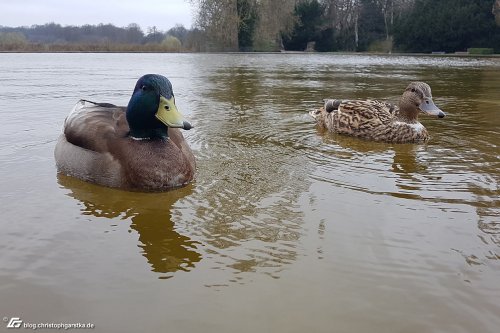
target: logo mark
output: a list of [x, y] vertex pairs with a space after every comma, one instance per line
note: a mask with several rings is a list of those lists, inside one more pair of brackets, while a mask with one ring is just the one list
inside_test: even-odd
[[18, 317], [12, 317], [9, 321], [6, 327], [9, 328], [20, 328], [21, 324], [22, 324], [22, 320]]

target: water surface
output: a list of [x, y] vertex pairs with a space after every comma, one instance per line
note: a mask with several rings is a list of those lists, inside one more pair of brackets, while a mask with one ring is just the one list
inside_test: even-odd
[[[309, 54], [0, 54], [0, 172], [2, 213], [0, 240], [0, 316], [19, 317], [27, 322], [93, 322], [98, 332], [364, 332], [497, 332], [500, 322], [500, 170], [500, 63], [499, 59], [434, 57]], [[164, 193], [133, 193], [91, 185], [56, 173], [52, 152], [65, 117], [78, 98], [126, 105], [137, 78], [146, 73], [160, 73], [171, 79], [179, 108], [196, 127], [184, 133], [197, 158], [198, 180], [184, 188]], [[306, 112], [321, 105], [322, 98], [375, 98], [396, 102], [408, 83], [417, 79], [431, 84], [435, 103], [448, 114], [445, 119], [421, 118], [433, 138], [426, 145], [371, 143], [318, 130]]]

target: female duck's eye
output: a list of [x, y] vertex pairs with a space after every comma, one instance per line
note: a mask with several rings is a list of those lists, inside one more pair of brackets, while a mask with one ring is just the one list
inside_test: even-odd
[[413, 88], [412, 87], [411, 92], [415, 92], [415, 89]]

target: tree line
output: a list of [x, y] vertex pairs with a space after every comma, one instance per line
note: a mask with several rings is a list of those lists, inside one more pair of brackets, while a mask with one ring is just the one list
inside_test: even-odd
[[309, 51], [404, 52], [447, 52], [466, 51], [470, 48], [483, 48], [500, 52], [500, 0], [188, 0], [196, 9], [196, 17], [192, 30], [178, 25], [164, 32], [153, 26], [144, 31], [136, 24], [131, 24], [126, 27], [117, 27], [111, 24], [75, 26], [62, 26], [55, 23], [13, 28], [0, 26], [0, 50], [7, 51], [141, 51], [171, 52], [186, 51], [196, 52], [227, 51]]
[[207, 36], [206, 48], [210, 50], [233, 51], [272, 51], [283, 50], [302, 51], [306, 50], [329, 51], [431, 52], [436, 51], [448, 52], [465, 51], [469, 48], [491, 48], [500, 53], [500, 29], [495, 23], [495, 16], [500, 23], [500, 1], [488, 0], [189, 0], [198, 9], [196, 24]]
[[165, 32], [160, 31], [156, 26], [148, 27], [147, 32], [143, 32], [139, 25], [133, 23], [125, 27], [117, 27], [111, 24], [88, 25], [78, 26], [64, 26], [54, 23], [49, 23], [42, 25], [34, 25], [30, 27], [0, 27], [0, 50], [5, 51], [139, 51], [176, 52], [190, 50], [196, 44], [200, 34], [197, 29], [189, 30], [181, 25], [177, 25]]

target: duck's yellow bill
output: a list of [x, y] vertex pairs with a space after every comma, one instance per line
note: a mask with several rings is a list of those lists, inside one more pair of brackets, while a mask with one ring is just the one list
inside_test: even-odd
[[156, 113], [156, 118], [169, 127], [176, 128], [182, 128], [187, 130], [192, 128], [191, 124], [185, 120], [181, 113], [178, 111], [173, 98], [167, 99], [161, 95], [158, 109]]

